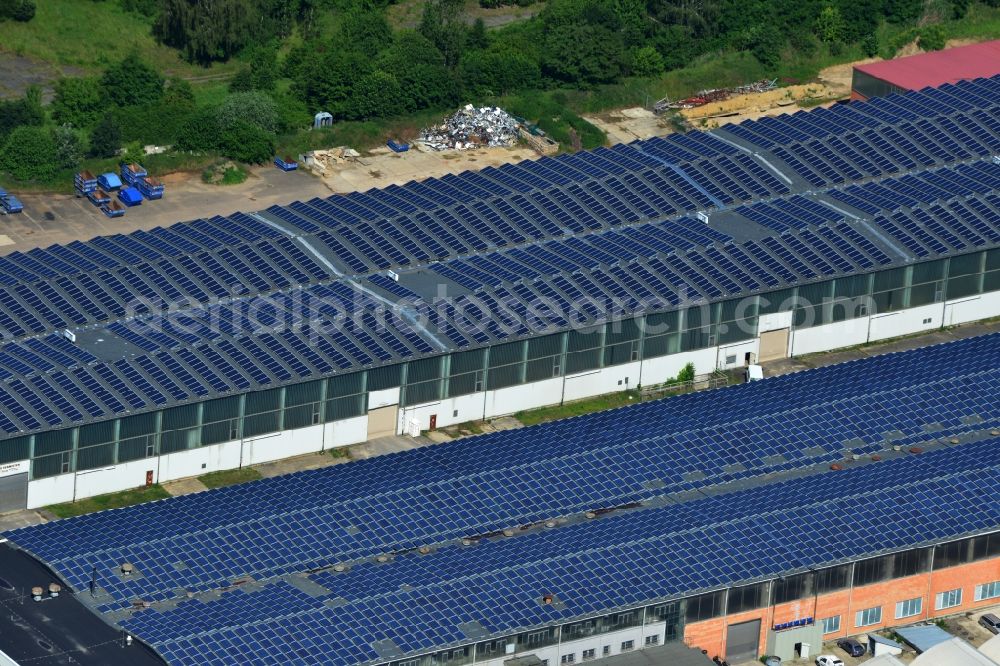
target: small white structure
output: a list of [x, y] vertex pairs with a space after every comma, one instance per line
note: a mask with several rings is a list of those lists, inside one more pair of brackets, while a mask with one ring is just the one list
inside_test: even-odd
[[878, 634], [873, 633], [867, 635], [868, 641], [868, 652], [874, 656], [887, 655], [900, 655], [903, 651], [903, 646], [898, 643]]
[[331, 114], [325, 111], [315, 114], [313, 127], [316, 129], [324, 127], [330, 127], [333, 123], [333, 118]]

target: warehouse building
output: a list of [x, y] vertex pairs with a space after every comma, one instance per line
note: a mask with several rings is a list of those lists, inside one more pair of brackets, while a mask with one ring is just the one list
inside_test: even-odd
[[914, 55], [906, 57], [853, 66], [851, 100], [864, 100], [933, 87], [984, 77], [991, 77], [1000, 74], [1000, 40], [985, 42]]
[[[1000, 601], [1000, 506], [991, 500], [1000, 494], [1000, 380], [996, 372], [999, 333], [549, 423], [17, 530], [2, 535], [53, 571], [75, 596], [50, 606], [77, 601], [172, 664], [315, 663], [392, 666], [575, 664], [642, 650], [667, 648], [683, 664], [701, 652], [737, 663], [766, 654], [816, 656], [824, 641], [986, 608]], [[0, 635], [25, 630], [7, 623]]]
[[929, 330], [1000, 314], [999, 77], [697, 132], [325, 199], [8, 255], [0, 260], [0, 405], [0, 510], [38, 506], [356, 443], [382, 435], [423, 430], [670, 380], [689, 362], [701, 373]]

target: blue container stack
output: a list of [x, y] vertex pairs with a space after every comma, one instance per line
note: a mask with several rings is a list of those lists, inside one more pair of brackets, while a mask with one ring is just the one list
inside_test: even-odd
[[23, 204], [13, 195], [0, 188], [0, 208], [7, 213], [19, 213], [23, 211]]
[[88, 171], [82, 171], [75, 174], [74, 181], [75, 192], [78, 197], [86, 196], [98, 189], [98, 178]]
[[140, 165], [136, 163], [127, 164], [122, 162], [120, 171], [121, 179], [125, 185], [136, 186], [138, 181], [148, 176], [147, 171]]
[[393, 151], [399, 153], [405, 152], [409, 150], [409, 143], [401, 142], [396, 140], [390, 139], [386, 145]]
[[164, 185], [156, 179], [147, 176], [138, 179], [134, 185], [145, 198], [150, 200], [162, 198], [164, 191]]
[[87, 193], [87, 197], [95, 206], [100, 206], [111, 201], [111, 197], [102, 189], [98, 188]]
[[118, 201], [110, 200], [108, 202], [100, 206], [101, 211], [110, 218], [120, 217], [125, 215], [126, 209]]
[[287, 156], [283, 158], [275, 156], [274, 163], [276, 167], [284, 171], [290, 171], [297, 170], [298, 166], [297, 162], [291, 158]]

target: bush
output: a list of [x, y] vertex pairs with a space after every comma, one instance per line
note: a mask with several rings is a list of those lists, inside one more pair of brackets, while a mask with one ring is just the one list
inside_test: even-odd
[[58, 79], [54, 87], [54, 96], [51, 106], [52, 116], [55, 121], [62, 123], [67, 123], [79, 128], [90, 127], [100, 116], [100, 112], [105, 106], [97, 80], [92, 78], [74, 77]]
[[186, 120], [178, 134], [175, 145], [178, 149], [197, 152], [212, 152], [220, 147], [220, 129], [217, 119], [217, 110], [213, 108], [205, 108], [197, 111]]
[[164, 91], [164, 78], [153, 68], [144, 62], [136, 54], [132, 54], [106, 69], [100, 80], [101, 87], [105, 96], [113, 104], [120, 107], [148, 105], [160, 102]]
[[633, 52], [632, 56], [631, 73], [636, 76], [654, 76], [660, 74], [664, 71], [664, 62], [662, 57], [658, 51], [652, 46], [643, 46]]
[[925, 27], [921, 30], [918, 39], [918, 46], [925, 51], [933, 51], [945, 49], [946, 41], [945, 34], [943, 28], [940, 24], [936, 24]]
[[277, 129], [278, 121], [278, 111], [273, 99], [266, 93], [258, 91], [235, 92], [226, 98], [218, 112], [218, 122], [223, 131], [240, 123], [247, 123], [272, 133]]
[[63, 125], [52, 128], [52, 138], [55, 145], [55, 151], [56, 162], [59, 168], [64, 169], [72, 169], [77, 167], [83, 155], [82, 146], [82, 142], [79, 135], [74, 129], [67, 125]]
[[89, 155], [93, 157], [108, 158], [115, 156], [122, 143], [121, 132], [112, 113], [106, 113], [97, 124], [91, 133], [89, 151]]
[[269, 162], [273, 158], [275, 149], [275, 138], [273, 134], [255, 125], [245, 121], [238, 121], [222, 132], [221, 140], [222, 150], [225, 156], [242, 162], [253, 164], [261, 164]]
[[41, 127], [29, 126], [21, 126], [14, 129], [8, 137], [0, 154], [0, 168], [10, 173], [18, 181], [47, 181], [53, 179], [59, 168], [59, 158], [56, 145], [51, 132]]
[[33, 0], [0, 0], [0, 20], [8, 18], [21, 22], [29, 22], [35, 15], [36, 7]]
[[676, 378], [678, 382], [686, 382], [693, 381], [695, 377], [695, 368], [694, 364], [689, 362], [678, 373]]

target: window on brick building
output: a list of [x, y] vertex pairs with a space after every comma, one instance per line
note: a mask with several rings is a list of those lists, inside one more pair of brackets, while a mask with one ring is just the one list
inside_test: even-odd
[[858, 611], [856, 614], [856, 627], [862, 627], [880, 623], [882, 618], [882, 608], [879, 606]]
[[895, 616], [896, 619], [911, 617], [920, 614], [922, 607], [922, 598], [920, 597], [900, 601], [896, 603]]
[[955, 589], [937, 593], [935, 597], [935, 609], [940, 610], [959, 606], [962, 602], [962, 588], [957, 588]]
[[827, 634], [836, 632], [840, 630], [841, 622], [841, 615], [837, 615], [821, 619], [822, 633]]
[[645, 646], [651, 646], [658, 645], [660, 641], [660, 635], [650, 635], [645, 637]]
[[976, 586], [975, 591], [975, 601], [980, 601], [1000, 597], [1000, 580]]
[[584, 661], [591, 660], [596, 658], [596, 649], [593, 648], [589, 649], [583, 650], [582, 654], [582, 658]]
[[634, 649], [634, 640], [629, 640], [621, 643], [621, 652], [626, 652], [630, 651]]
[[574, 664], [576, 660], [574, 652], [570, 654], [566, 654], [561, 656], [560, 664]]

